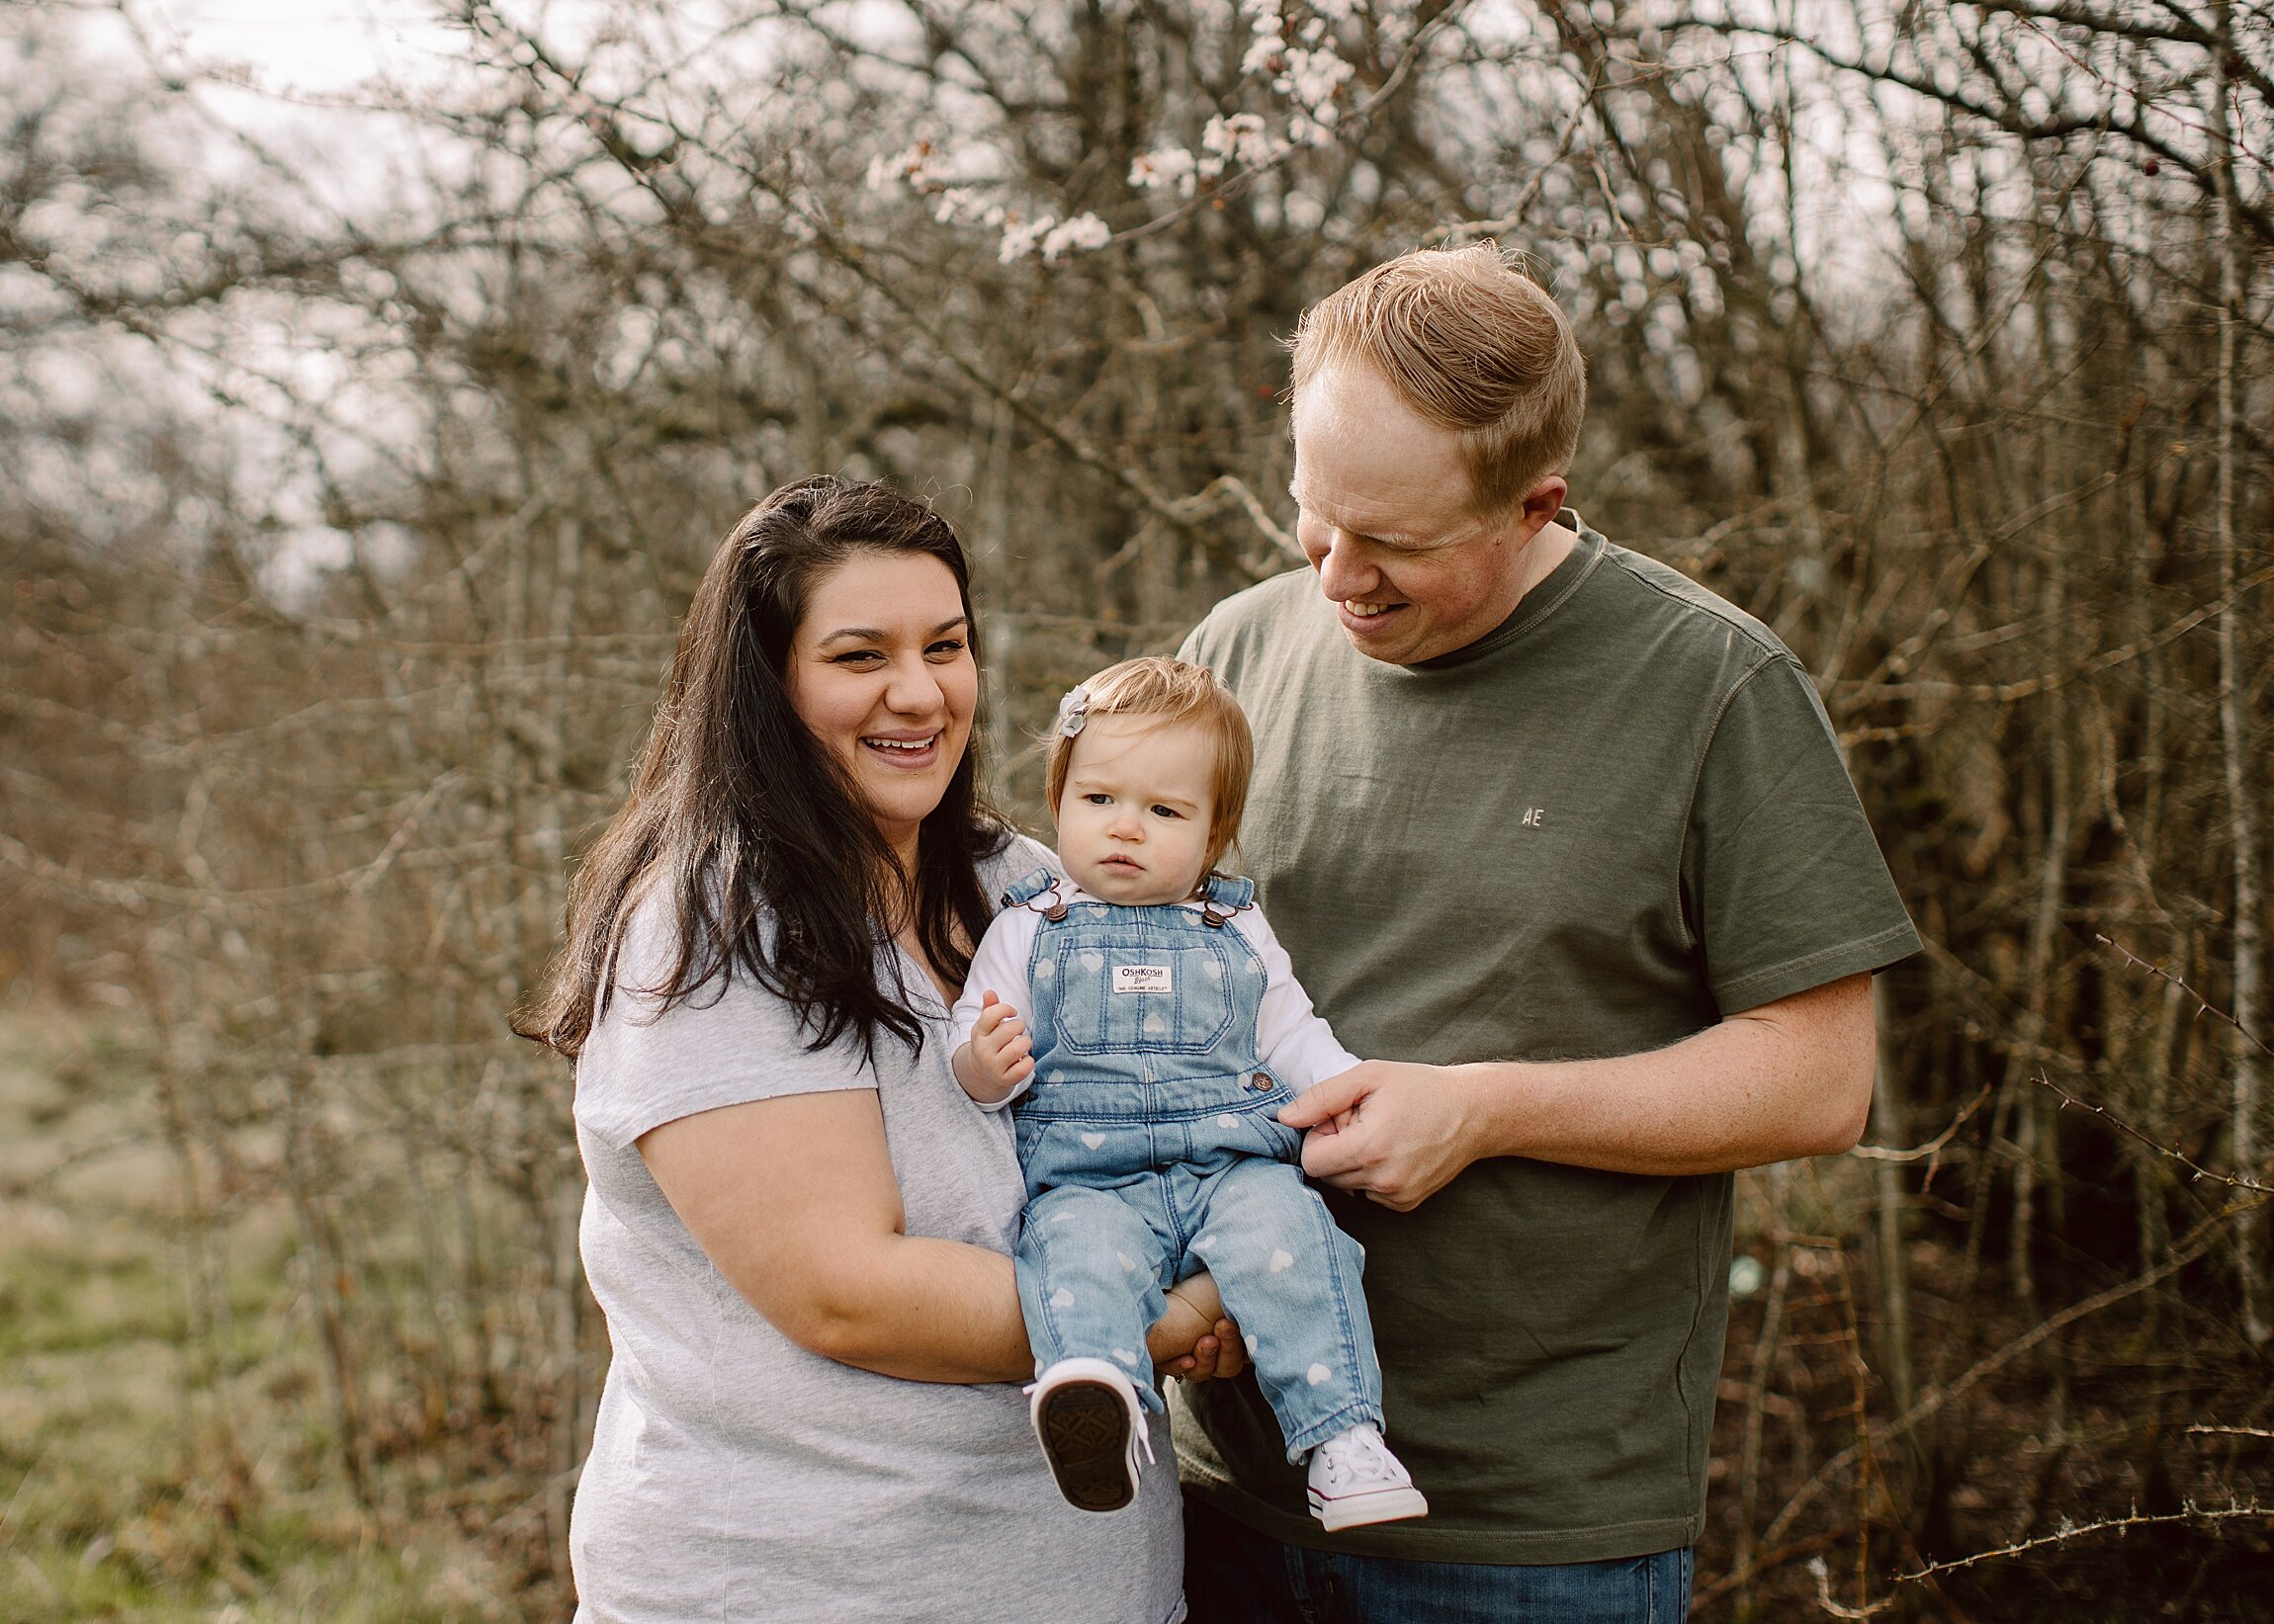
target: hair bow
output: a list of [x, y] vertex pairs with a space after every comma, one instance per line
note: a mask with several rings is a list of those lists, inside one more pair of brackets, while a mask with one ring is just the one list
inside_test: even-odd
[[1062, 698], [1057, 710], [1056, 732], [1061, 736], [1072, 739], [1082, 731], [1086, 724], [1089, 695], [1086, 686], [1077, 685]]

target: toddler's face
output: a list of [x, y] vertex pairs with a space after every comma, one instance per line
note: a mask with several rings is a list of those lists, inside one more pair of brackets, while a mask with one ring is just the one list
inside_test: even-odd
[[1170, 723], [1156, 717], [1099, 716], [1091, 718], [1075, 741], [1056, 817], [1061, 858], [1074, 882], [1099, 899], [1125, 905], [1172, 903], [1188, 897], [1201, 877], [1208, 854], [1212, 816], [1213, 741], [1198, 725]]

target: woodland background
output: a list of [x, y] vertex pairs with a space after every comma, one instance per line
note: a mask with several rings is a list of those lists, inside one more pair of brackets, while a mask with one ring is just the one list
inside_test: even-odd
[[567, 867], [619, 798], [688, 594], [721, 534], [776, 481], [820, 469], [887, 478], [939, 503], [975, 553], [1000, 799], [1035, 821], [1033, 730], [1068, 682], [1123, 653], [1168, 647], [1219, 596], [1292, 563], [1283, 337], [1304, 303], [1405, 247], [1491, 237], [1520, 252], [1578, 323], [1594, 390], [1572, 500], [1593, 524], [1760, 615], [1813, 671], [1929, 952], [1882, 979], [1884, 1064], [1866, 1150], [1748, 1175], [1698, 1617], [2263, 1619], [2274, 1552], [2274, 1376], [2264, 878], [2274, 758], [2274, 19], [2263, 0], [622, 0], [577, 5], [433, 0], [437, 59], [306, 111], [358, 133], [348, 169], [273, 134], [253, 73], [190, 53], [136, 3], [0, 9], [0, 1613], [10, 1617], [558, 1619], [567, 1609], [566, 1515], [607, 1350], [577, 1270], [568, 1076], [504, 1027], [555, 944]]

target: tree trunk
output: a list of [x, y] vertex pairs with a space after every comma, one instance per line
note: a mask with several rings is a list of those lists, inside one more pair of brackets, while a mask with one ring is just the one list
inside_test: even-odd
[[[2219, 701], [2232, 858], [2234, 934], [2232, 1062], [2231, 1116], [2232, 1153], [2237, 1175], [2254, 1178], [2262, 1172], [2257, 1121], [2263, 1089], [2264, 1060], [2252, 1039], [2261, 1030], [2262, 901], [2250, 769], [2251, 747], [2238, 623], [2242, 610], [2235, 597], [2239, 568], [2235, 527], [2238, 348], [2244, 316], [2244, 248], [2235, 231], [2234, 146], [2229, 113], [2231, 6], [2217, 7], [2218, 33], [2211, 127], [2219, 153], [2217, 201], [2220, 294], [2216, 529], [2223, 607], [2218, 620]], [[2273, 1338], [2263, 1280], [2264, 1212], [2250, 1207], [2237, 1219], [2236, 1251], [2245, 1337], [2256, 1347]]]

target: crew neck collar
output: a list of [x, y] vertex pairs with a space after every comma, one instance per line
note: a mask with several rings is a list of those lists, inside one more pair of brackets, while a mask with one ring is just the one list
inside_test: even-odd
[[1406, 672], [1431, 673], [1458, 668], [1499, 650], [1553, 614], [1574, 593], [1601, 558], [1608, 540], [1591, 528], [1575, 510], [1567, 507], [1558, 511], [1556, 521], [1573, 532], [1577, 540], [1567, 556], [1527, 592], [1505, 620], [1478, 640], [1446, 653], [1396, 667]]

